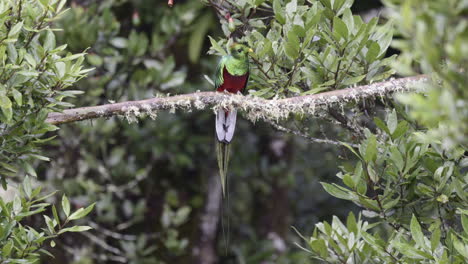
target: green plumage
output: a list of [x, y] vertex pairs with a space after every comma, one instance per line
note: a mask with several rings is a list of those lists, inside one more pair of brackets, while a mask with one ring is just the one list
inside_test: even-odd
[[224, 81], [223, 76], [223, 70], [227, 61], [228, 61], [229, 55], [224, 55], [226, 56], [222, 56], [217, 66], [214, 78], [215, 86], [216, 90], [217, 89], [222, 85]]
[[214, 77], [215, 87], [217, 90], [224, 83], [223, 72], [225, 67], [229, 75], [238, 76], [246, 75], [249, 71], [249, 64], [248, 53], [253, 51], [246, 46], [242, 44], [238, 44], [236, 43], [231, 46], [229, 50], [229, 54], [221, 57], [216, 69], [216, 72]]

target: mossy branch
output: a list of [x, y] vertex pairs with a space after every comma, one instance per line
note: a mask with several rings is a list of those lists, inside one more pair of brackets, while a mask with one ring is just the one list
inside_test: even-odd
[[282, 99], [273, 99], [269, 100], [251, 96], [246, 96], [215, 92], [198, 92], [194, 93], [132, 101], [64, 110], [63, 113], [50, 113], [46, 121], [55, 125], [91, 119], [115, 116], [125, 116], [130, 122], [142, 115], [148, 115], [154, 119], [158, 111], [165, 110], [175, 111], [176, 110], [189, 111], [193, 110], [214, 109], [221, 107], [227, 108], [234, 107], [243, 111], [248, 119], [254, 122], [260, 119], [271, 120], [277, 120], [286, 118], [293, 113], [308, 115], [319, 115], [331, 107], [359, 101], [370, 98], [388, 97], [395, 93], [415, 91], [419, 88], [416, 84], [429, 80], [425, 74], [417, 76], [395, 79], [363, 86], [360, 86], [317, 94], [300, 96]]

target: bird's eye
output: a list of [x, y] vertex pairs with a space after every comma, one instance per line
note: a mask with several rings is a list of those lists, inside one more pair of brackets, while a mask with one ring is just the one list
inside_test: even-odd
[[237, 52], [240, 53], [242, 52], [242, 49], [238, 49]]

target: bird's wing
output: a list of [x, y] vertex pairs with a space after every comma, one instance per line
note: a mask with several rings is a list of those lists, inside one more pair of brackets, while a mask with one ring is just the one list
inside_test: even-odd
[[217, 89], [222, 85], [224, 81], [223, 74], [223, 70], [225, 66], [225, 64], [227, 60], [227, 56], [223, 56], [220, 60], [217, 66], [214, 78], [215, 85], [215, 89]]

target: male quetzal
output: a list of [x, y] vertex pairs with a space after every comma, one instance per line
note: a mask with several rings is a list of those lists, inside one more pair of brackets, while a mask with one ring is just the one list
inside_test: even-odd
[[[243, 92], [247, 84], [249, 76], [249, 61], [248, 54], [254, 51], [243, 44], [235, 43], [229, 47], [229, 54], [224, 56], [221, 58], [217, 67], [214, 79], [215, 81], [215, 87], [218, 92], [223, 92], [236, 93]], [[228, 166], [230, 143], [233, 137], [236, 121], [237, 111], [234, 109], [226, 109], [220, 108], [216, 114], [217, 153], [218, 164], [220, 173], [223, 196], [224, 196], [225, 192], [226, 175]]]

